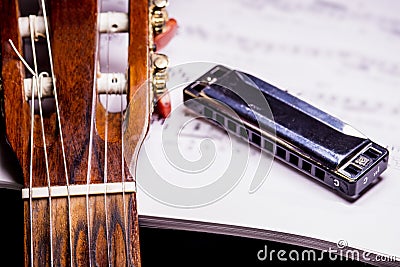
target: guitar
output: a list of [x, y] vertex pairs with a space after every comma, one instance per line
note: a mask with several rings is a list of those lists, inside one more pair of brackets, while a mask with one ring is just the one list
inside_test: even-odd
[[[24, 224], [24, 266], [140, 266], [140, 255], [136, 201], [136, 187], [134, 174], [130, 170], [135, 164], [137, 151], [144, 137], [153, 103], [158, 103], [157, 109], [162, 113], [168, 113], [169, 103], [159, 97], [165, 90], [166, 56], [155, 54], [156, 46], [164, 46], [175, 32], [177, 22], [168, 19], [165, 9], [166, 1], [131, 0], [125, 12], [110, 10], [108, 1], [26, 1], [8, 0], [0, 2], [1, 19], [1, 52], [2, 112], [6, 130], [6, 136], [19, 162], [23, 174]], [[118, 33], [127, 35], [129, 44], [125, 52], [127, 59], [127, 69], [125, 73], [110, 73], [110, 56], [103, 57], [99, 48], [104, 36], [107, 56], [110, 40]], [[117, 111], [112, 110], [112, 100], [120, 106]]]

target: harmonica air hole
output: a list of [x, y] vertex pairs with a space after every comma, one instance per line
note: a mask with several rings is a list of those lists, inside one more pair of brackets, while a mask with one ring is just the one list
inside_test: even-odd
[[302, 164], [302, 169], [307, 172], [310, 173], [311, 173], [312, 165], [309, 163], [305, 161], [303, 161]]
[[257, 133], [252, 133], [251, 136], [251, 141], [256, 145], [260, 147], [261, 145], [261, 139], [260, 135], [256, 134]]
[[299, 160], [299, 159], [296, 155], [292, 154], [290, 154], [289, 157], [289, 162], [294, 165], [297, 166], [298, 166]]
[[350, 164], [343, 170], [345, 171], [351, 175], [351, 176], [355, 176], [362, 171], [361, 170], [361, 169], [356, 166], [352, 164]]
[[228, 121], [227, 125], [229, 130], [232, 132], [236, 133], [236, 125], [233, 121], [229, 120]]
[[211, 119], [213, 118], [213, 111], [206, 107], [204, 109], [204, 114], [206, 118]]
[[217, 113], [216, 116], [216, 121], [222, 126], [226, 125], [225, 124], [225, 118], [221, 115]]
[[286, 160], [286, 151], [282, 148], [278, 146], [277, 145], [276, 154], [277, 156], [285, 160]]
[[325, 174], [326, 173], [322, 170], [316, 167], [315, 168], [315, 177], [320, 178], [318, 179], [324, 180]]
[[365, 151], [363, 155], [365, 155], [372, 159], [374, 159], [378, 158], [381, 154], [381, 152], [373, 148], [370, 148], [366, 151]]
[[274, 146], [273, 143], [272, 143], [269, 141], [265, 139], [264, 140], [264, 146], [263, 144], [264, 149], [265, 149], [270, 152], [272, 153], [273, 151]]
[[242, 127], [240, 127], [240, 134], [243, 138], [248, 139], [248, 130], [246, 128]]

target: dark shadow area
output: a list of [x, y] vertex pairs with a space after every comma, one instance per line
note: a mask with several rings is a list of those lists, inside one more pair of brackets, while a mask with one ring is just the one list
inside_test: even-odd
[[[342, 261], [338, 255], [336, 260], [331, 260], [326, 253], [322, 260], [318, 260], [321, 251], [315, 250], [317, 256], [317, 261], [309, 260], [306, 255], [304, 261], [290, 261], [288, 253], [295, 249], [299, 254], [301, 259], [302, 252], [310, 249], [303, 247], [276, 242], [232, 236], [175, 230], [158, 229], [141, 227], [140, 232], [141, 251], [143, 267], [160, 266], [288, 266], [361, 266], [372, 266], [368, 264], [342, 258]], [[272, 259], [259, 260], [257, 255], [260, 250], [265, 250], [266, 245], [268, 253], [275, 249]], [[287, 261], [280, 261], [277, 257], [278, 250], [285, 250]], [[263, 256], [263, 252], [259, 255]]]
[[0, 252], [1, 266], [23, 266], [23, 204], [21, 196], [21, 191], [17, 190], [4, 189], [0, 189], [0, 229], [1, 233], [0, 244]]

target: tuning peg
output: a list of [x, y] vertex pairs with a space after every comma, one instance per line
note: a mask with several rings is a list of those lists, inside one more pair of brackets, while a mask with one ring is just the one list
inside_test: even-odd
[[168, 4], [168, 0], [153, 0], [153, 5], [157, 7], [158, 8], [163, 8], [167, 7], [169, 3]]
[[168, 14], [166, 10], [166, 6], [168, 5], [168, 1], [164, 0], [154, 0], [151, 11], [151, 25], [153, 30], [154, 42], [157, 50], [159, 50], [166, 46], [175, 34], [177, 29], [177, 23], [175, 19], [169, 19]]
[[150, 20], [154, 39], [152, 55], [151, 57], [152, 61], [152, 80], [154, 107], [155, 112], [165, 118], [171, 113], [171, 103], [167, 88], [168, 73], [167, 70], [169, 62], [167, 55], [154, 53], [154, 51], [160, 50], [166, 46], [175, 34], [177, 29], [177, 23], [175, 19], [169, 19], [166, 11], [166, 7], [168, 4], [168, 0], [153, 0], [151, 10], [151, 18]]
[[169, 63], [168, 57], [163, 54], [153, 53], [152, 58], [152, 83], [154, 98], [155, 112], [165, 118], [168, 116], [171, 111], [171, 107], [170, 98], [167, 89], [168, 74], [167, 70]]

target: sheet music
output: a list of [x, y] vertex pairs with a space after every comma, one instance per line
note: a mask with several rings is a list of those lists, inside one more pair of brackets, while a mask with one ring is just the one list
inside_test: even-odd
[[[255, 75], [307, 101], [347, 122], [390, 151], [389, 169], [382, 175], [382, 181], [354, 203], [347, 202], [315, 182], [285, 165], [275, 161], [267, 178], [258, 191], [250, 195], [249, 187], [254, 175], [255, 166], [250, 158], [248, 167], [242, 180], [222, 199], [201, 207], [184, 209], [161, 203], [142, 191], [139, 180], [138, 203], [139, 214], [226, 224], [278, 231], [312, 237], [334, 242], [345, 239], [350, 246], [400, 257], [398, 242], [400, 235], [399, 223], [400, 196], [400, 125], [400, 54], [400, 3], [396, 1], [377, 1], [313, 0], [297, 1], [281, 0], [193, 1], [173, 0], [169, 7], [170, 16], [176, 18], [180, 24], [178, 35], [163, 52], [169, 56], [173, 70], [171, 74], [172, 82], [178, 75], [182, 81], [188, 75], [178, 66], [183, 63], [201, 61], [220, 63]], [[163, 173], [168, 182], [186, 186], [211, 183], [214, 178], [207, 175], [204, 180], [176, 177], [177, 173], [162, 156], [159, 140], [163, 127], [162, 121], [155, 120], [139, 157], [138, 179], [146, 179], [148, 172], [141, 167], [144, 150]], [[198, 148], [204, 138], [212, 138], [218, 153], [216, 160], [223, 161], [228, 138], [225, 133], [202, 121], [189, 124], [184, 130], [180, 142], [180, 149], [190, 160], [200, 156]], [[173, 108], [181, 102], [181, 93], [172, 92]], [[250, 157], [259, 158], [257, 150], [251, 150]]]

